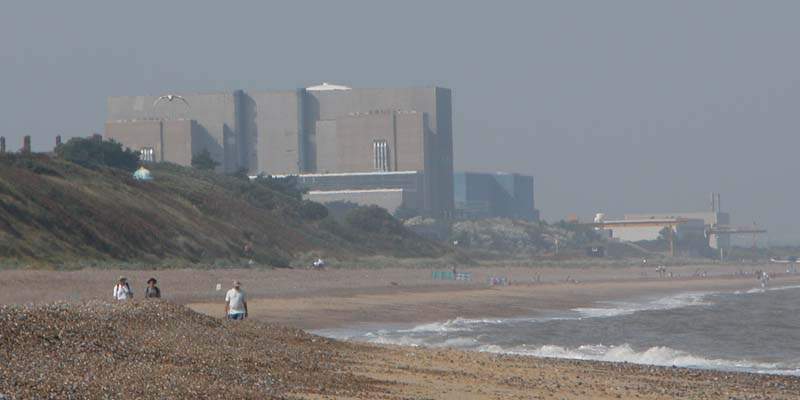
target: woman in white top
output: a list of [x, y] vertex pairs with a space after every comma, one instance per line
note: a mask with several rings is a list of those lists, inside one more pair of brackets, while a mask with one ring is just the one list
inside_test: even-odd
[[122, 301], [134, 298], [133, 297], [133, 292], [128, 283], [126, 278], [124, 276], [120, 276], [118, 283], [114, 287], [113, 291], [113, 295], [114, 299]]

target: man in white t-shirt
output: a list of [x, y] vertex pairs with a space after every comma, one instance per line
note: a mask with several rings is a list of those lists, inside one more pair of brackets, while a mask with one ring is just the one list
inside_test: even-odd
[[225, 302], [225, 311], [227, 319], [236, 320], [242, 320], [248, 316], [247, 306], [245, 294], [240, 288], [241, 284], [238, 280], [233, 282], [233, 288], [226, 293]]
[[118, 282], [115, 286], [113, 290], [113, 295], [114, 299], [122, 301], [134, 298], [133, 297], [133, 292], [128, 283], [126, 277], [120, 275]]

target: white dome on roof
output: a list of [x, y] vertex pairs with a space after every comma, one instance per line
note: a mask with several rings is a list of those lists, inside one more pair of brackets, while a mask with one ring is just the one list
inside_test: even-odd
[[338, 85], [334, 84], [330, 84], [324, 81], [321, 85], [311, 86], [306, 88], [307, 91], [323, 91], [346, 90], [351, 90], [351, 88], [346, 86]]

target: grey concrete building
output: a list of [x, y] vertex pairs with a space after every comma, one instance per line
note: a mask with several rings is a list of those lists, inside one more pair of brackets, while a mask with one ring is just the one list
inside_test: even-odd
[[[416, 186], [413, 190], [406, 187], [400, 197], [402, 205], [419, 209], [423, 213], [438, 216], [451, 215], [453, 208], [453, 175], [451, 91], [443, 88], [354, 89], [336, 85], [323, 84], [318, 86], [288, 91], [256, 91], [183, 95], [185, 101], [157, 101], [158, 96], [109, 97], [106, 136], [134, 149], [139, 149], [147, 160], [189, 164], [192, 156], [206, 149], [220, 165], [220, 171], [231, 172], [244, 168], [252, 175], [298, 175], [355, 174], [342, 180], [333, 175], [329, 181], [341, 184], [326, 190], [337, 192], [337, 196], [316, 193], [319, 198], [340, 198], [350, 191], [354, 200], [380, 197], [376, 193], [356, 195], [351, 185], [357, 174], [368, 174], [371, 185], [357, 190], [395, 189], [391, 173], [401, 172], [413, 175]], [[397, 199], [384, 203], [395, 204]], [[385, 181], [377, 177], [385, 174]]]
[[155, 103], [159, 96], [144, 96], [112, 97], [108, 99], [108, 114], [105, 136], [136, 150], [160, 147], [160, 141], [171, 141], [172, 131], [162, 129], [164, 126], [182, 121], [193, 121], [192, 146], [185, 148], [175, 148], [163, 153], [163, 157], [156, 160], [180, 163], [206, 148], [225, 171], [235, 171], [239, 166], [239, 134], [240, 124], [237, 117], [237, 105], [242, 92], [232, 93], [185, 95], [190, 105], [177, 101]]

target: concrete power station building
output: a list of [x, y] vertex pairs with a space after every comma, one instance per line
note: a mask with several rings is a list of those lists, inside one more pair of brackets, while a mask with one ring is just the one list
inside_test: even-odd
[[355, 89], [337, 85], [324, 84], [307, 88], [287, 91], [242, 91], [187, 95], [167, 101], [156, 96], [126, 96], [109, 98], [105, 136], [141, 152], [142, 161], [166, 161], [189, 166], [193, 156], [207, 149], [225, 173], [244, 169], [251, 175], [298, 175], [300, 182], [308, 188], [310, 199], [324, 202], [340, 200], [381, 205], [392, 212], [400, 206], [438, 217], [451, 215], [454, 207], [453, 192], [453, 164], [451, 91], [443, 88]]

